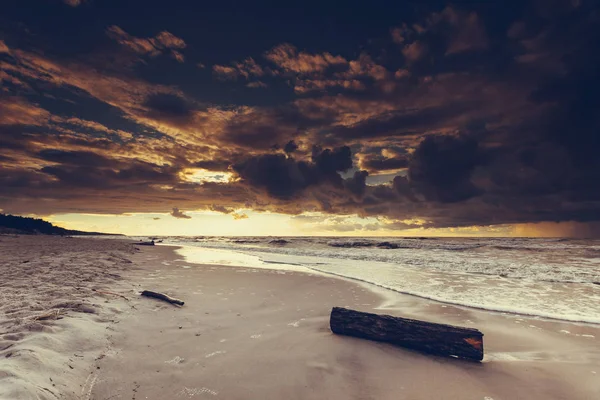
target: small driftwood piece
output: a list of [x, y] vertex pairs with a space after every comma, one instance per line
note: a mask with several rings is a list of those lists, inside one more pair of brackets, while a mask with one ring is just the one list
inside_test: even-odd
[[55, 309], [50, 311], [43, 314], [31, 317], [32, 320], [38, 321], [55, 320], [60, 319], [60, 317], [63, 312], [61, 309]]
[[129, 300], [126, 296], [113, 292], [94, 289], [91, 290], [93, 291], [100, 294], [112, 295], [120, 297], [126, 300], [126, 301], [130, 301]]
[[330, 318], [330, 326], [333, 333], [395, 344], [407, 348], [439, 356], [451, 356], [470, 360], [481, 361], [483, 357], [483, 335], [478, 329], [459, 327], [391, 316], [366, 313], [338, 307], [333, 307]]
[[183, 306], [184, 302], [178, 299], [173, 298], [167, 295], [161, 293], [145, 290], [141, 293], [142, 296], [151, 297], [158, 299], [174, 304], [181, 306]]

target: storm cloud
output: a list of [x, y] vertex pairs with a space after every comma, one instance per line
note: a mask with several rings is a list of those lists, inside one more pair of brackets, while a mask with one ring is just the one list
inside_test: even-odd
[[[267, 16], [259, 20], [270, 40], [246, 26], [249, 35], [235, 43], [225, 39], [228, 33], [242, 29], [224, 21], [222, 27], [203, 21], [162, 16], [160, 2], [148, 1], [146, 12], [158, 15], [138, 26], [138, 16], [125, 7], [111, 11], [101, 2], [67, 1], [43, 5], [55, 9], [66, 34], [57, 34], [54, 27], [14, 6], [6, 6], [0, 27], [0, 208], [6, 212], [46, 214], [74, 212], [89, 213], [161, 212], [177, 218], [190, 217], [177, 209], [222, 211], [240, 220], [248, 216], [237, 209], [293, 214], [311, 212], [381, 218], [390, 227], [442, 227], [562, 222], [593, 235], [600, 216], [600, 97], [600, 5], [594, 0], [547, 2], [469, 2], [459, 5], [420, 5], [411, 12], [390, 6], [375, 23], [367, 20], [350, 28], [352, 33], [329, 41], [314, 32], [328, 32], [317, 19], [301, 25], [315, 27], [300, 34], [295, 15], [285, 16], [276, 33]], [[119, 12], [119, 25], [102, 15]], [[214, 37], [210, 45], [197, 38]]]

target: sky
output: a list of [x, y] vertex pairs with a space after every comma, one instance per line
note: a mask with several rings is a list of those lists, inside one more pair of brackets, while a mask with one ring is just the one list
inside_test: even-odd
[[218, 2], [138, 0], [7, 0], [0, 4], [0, 212], [41, 217], [68, 228], [130, 234], [210, 235], [491, 236], [600, 236], [600, 4], [598, 0], [448, 1], [298, 2]]

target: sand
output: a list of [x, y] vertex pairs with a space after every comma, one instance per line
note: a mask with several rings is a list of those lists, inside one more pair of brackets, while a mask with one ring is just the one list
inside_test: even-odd
[[[30, 248], [11, 255], [8, 269], [5, 251], [0, 252], [2, 270], [13, 271], [9, 280], [2, 276], [2, 332], [0, 350], [7, 344], [12, 346], [0, 351], [0, 399], [203, 399], [596, 399], [600, 398], [600, 326], [559, 322], [457, 307], [384, 291], [374, 292], [359, 283], [341, 279], [290, 272], [190, 264], [168, 246], [140, 247], [138, 252], [117, 241], [98, 241], [92, 244], [83, 239], [0, 238], [1, 249]], [[369, 311], [480, 328], [484, 333], [486, 356], [482, 364], [419, 354], [385, 344], [333, 335], [327, 326], [331, 306], [343, 306]], [[62, 320], [35, 322], [44, 328], [32, 331], [21, 327], [31, 322], [14, 323], [52, 308], [52, 303], [69, 301], [93, 307], [94, 313], [82, 313], [77, 307], [66, 311]], [[187, 302], [182, 308], [135, 294], [143, 289], [162, 291]], [[18, 272], [23, 256], [37, 261], [26, 273]], [[44, 308], [38, 310], [32, 301], [22, 299], [39, 292], [47, 293], [37, 300]], [[93, 288], [123, 294], [129, 301], [114, 295], [99, 295]], [[38, 258], [36, 242], [44, 242], [45, 256]], [[19, 307], [18, 316], [4, 313]], [[66, 274], [53, 270], [64, 271], [88, 271]]]
[[120, 313], [131, 308], [127, 301], [117, 296], [100, 294], [94, 291], [113, 287], [123, 281], [120, 275], [134, 265], [128, 259], [134, 250], [131, 245], [113, 241], [43, 236], [12, 236], [0, 235], [0, 399], [79, 399], [81, 394], [80, 384], [85, 381], [95, 359], [108, 349], [107, 332]]

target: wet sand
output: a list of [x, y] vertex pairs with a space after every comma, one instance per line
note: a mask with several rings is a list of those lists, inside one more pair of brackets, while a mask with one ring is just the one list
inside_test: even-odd
[[[181, 398], [266, 399], [535, 399], [596, 399], [600, 393], [600, 355], [598, 327], [531, 319], [460, 308], [393, 293], [376, 293], [356, 282], [295, 272], [190, 264], [173, 253], [170, 247], [147, 248], [133, 258], [135, 263], [147, 266], [133, 278], [144, 289], [150, 288], [169, 293], [186, 301], [182, 309], [159, 301], [144, 299], [136, 303], [137, 310], [121, 321], [114, 339], [114, 353], [99, 362], [100, 371], [93, 393], [98, 399], [135, 397], [141, 399]], [[486, 358], [482, 364], [424, 355], [385, 344], [334, 335], [329, 331], [328, 318], [332, 306], [344, 306], [362, 310], [477, 327], [485, 333]]]
[[[78, 264], [93, 265], [110, 251], [114, 260], [99, 271], [68, 287], [81, 287], [85, 293], [76, 301], [94, 307], [94, 313], [66, 311], [62, 320], [37, 321], [45, 328], [27, 333], [17, 340], [1, 339], [12, 347], [0, 350], [0, 360], [12, 351], [10, 364], [0, 364], [0, 399], [85, 399], [325, 399], [600, 399], [600, 327], [500, 314], [447, 305], [382, 290], [373, 291], [359, 283], [336, 278], [285, 271], [191, 264], [167, 246], [139, 247], [139, 251], [128, 253], [127, 246], [118, 250], [81, 250], [81, 255], [87, 254], [87, 261], [66, 254], [65, 239], [47, 244], [54, 249], [53, 259], [72, 260], [59, 263], [77, 271]], [[484, 332], [485, 358], [482, 364], [420, 354], [386, 344], [335, 335], [328, 330], [329, 313], [332, 306], [345, 306], [360, 310], [476, 327]], [[187, 302], [182, 308], [153, 299], [140, 297], [137, 293], [144, 289], [162, 291]], [[125, 296], [127, 301], [115, 295], [92, 292], [91, 287]], [[21, 277], [1, 280], [2, 288]], [[81, 275], [76, 273], [61, 278], [66, 282]], [[12, 257], [11, 270], [18, 267], [18, 257]], [[24, 243], [15, 238], [11, 245], [18, 247]], [[30, 287], [20, 287], [21, 294], [34, 289]], [[38, 278], [36, 291], [46, 283]], [[115, 273], [117, 268], [119, 279], [103, 275]], [[30, 259], [35, 250], [24, 252]], [[9, 245], [2, 237], [0, 244]]]

